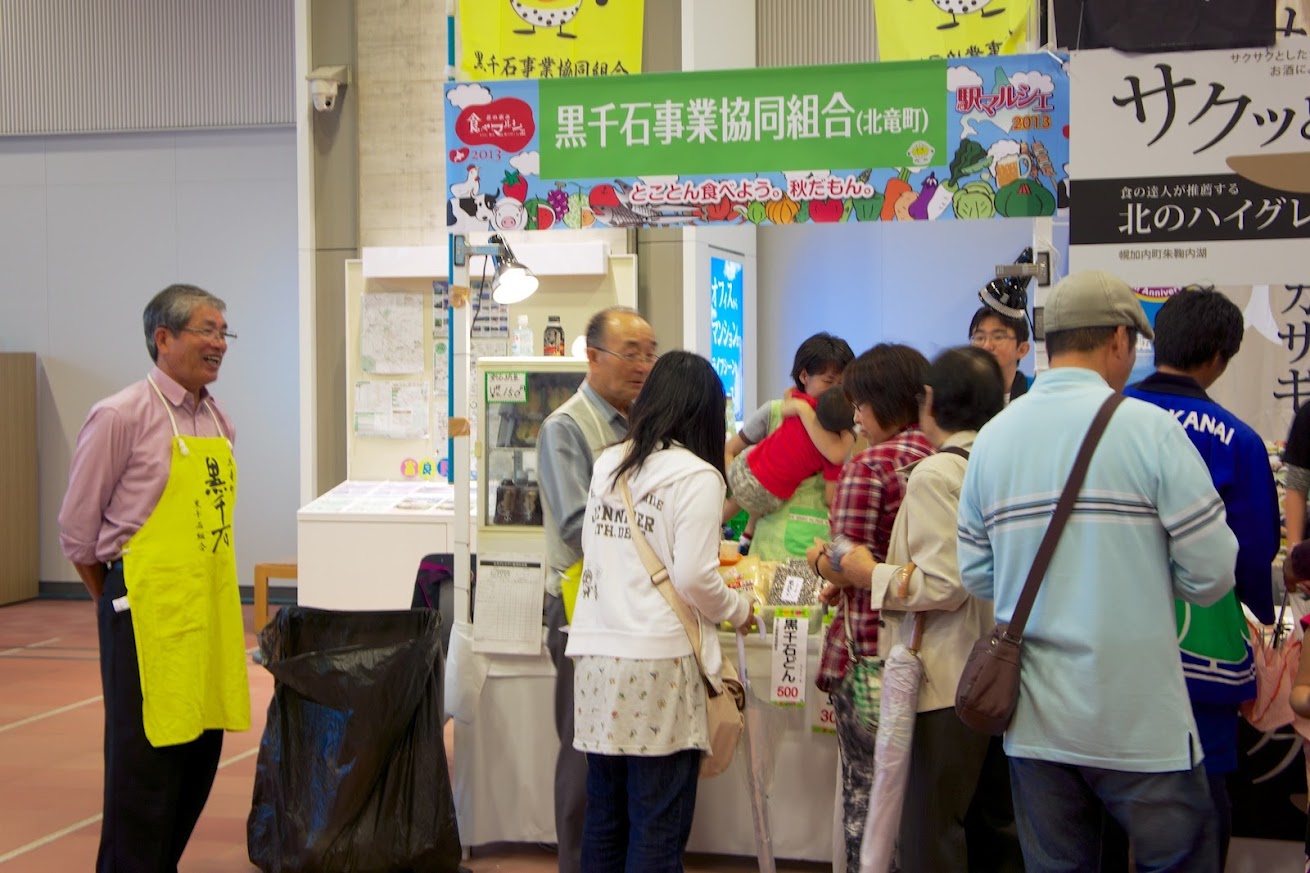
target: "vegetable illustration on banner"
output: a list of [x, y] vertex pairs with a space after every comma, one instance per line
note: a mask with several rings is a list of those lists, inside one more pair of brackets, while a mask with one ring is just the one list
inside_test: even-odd
[[883, 61], [911, 60], [929, 58], [964, 58], [1013, 54], [1023, 49], [1026, 43], [1031, 0], [871, 0], [874, 6], [879, 57]]
[[955, 134], [949, 172], [943, 186], [950, 192], [952, 209], [958, 218], [1027, 217], [1054, 215], [1068, 177], [1069, 113], [1067, 77], [1060, 59], [1047, 55], [1019, 55], [1006, 58], [983, 58], [949, 61], [946, 86], [951, 94], [951, 132]]
[[1066, 181], [1068, 156], [1068, 88], [1061, 58], [1042, 54], [880, 64], [636, 76], [619, 80], [568, 80], [450, 84], [445, 87], [448, 154], [448, 228], [456, 232], [553, 228], [912, 221], [1052, 215]]
[[641, 73], [644, 0], [460, 0], [458, 12], [462, 50], [460, 72], [464, 78], [480, 80], [627, 75]]

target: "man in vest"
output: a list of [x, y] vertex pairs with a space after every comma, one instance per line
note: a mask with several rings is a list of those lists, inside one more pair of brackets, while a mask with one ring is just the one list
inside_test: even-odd
[[1214, 605], [1202, 608], [1179, 601], [1177, 611], [1184, 672], [1201, 743], [1219, 831], [1221, 869], [1231, 832], [1231, 811], [1226, 784], [1227, 775], [1237, 769], [1238, 704], [1255, 696], [1255, 669], [1240, 599], [1266, 625], [1275, 621], [1270, 567], [1279, 547], [1279, 517], [1275, 484], [1263, 440], [1253, 429], [1211, 399], [1205, 391], [1221, 376], [1241, 345], [1244, 329], [1243, 313], [1234, 302], [1215, 289], [1192, 286], [1169, 297], [1155, 319], [1155, 372], [1124, 392], [1166, 410], [1174, 416], [1205, 460], [1215, 487], [1225, 504], [1227, 524], [1237, 538], [1236, 589]]
[[104, 810], [96, 871], [174, 872], [210, 792], [221, 753], [223, 731], [250, 729], [250, 704], [232, 530], [236, 483], [232, 425], [206, 389], [217, 377], [230, 338], [222, 300], [192, 285], [171, 285], [153, 298], [144, 311], [145, 340], [155, 365], [146, 378], [94, 405], [81, 431], [71, 463], [70, 482], [59, 516], [61, 546], [89, 591], [97, 610], [105, 718]]
[[581, 868], [581, 848], [586, 796], [586, 758], [574, 748], [573, 664], [564, 654], [567, 640], [561, 630], [566, 623], [560, 583], [563, 573], [582, 558], [581, 536], [594, 459], [603, 448], [627, 436], [627, 414], [658, 356], [653, 330], [637, 311], [626, 307], [611, 307], [594, 314], [586, 329], [588, 374], [578, 392], [544, 420], [539, 436], [540, 476], [548, 568], [545, 618], [548, 629], [547, 645], [556, 668], [555, 721], [560, 742], [555, 779], [555, 819], [560, 873], [578, 873]]

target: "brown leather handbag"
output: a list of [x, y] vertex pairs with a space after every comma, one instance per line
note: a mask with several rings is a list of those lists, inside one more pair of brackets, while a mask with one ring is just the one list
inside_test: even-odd
[[1019, 694], [1023, 632], [1039, 587], [1044, 577], [1059, 538], [1072, 510], [1094, 452], [1114, 411], [1125, 398], [1117, 392], [1110, 395], [1097, 412], [1081, 445], [1051, 521], [1043, 537], [1009, 623], [997, 623], [990, 633], [975, 644], [967, 660], [957, 688], [955, 708], [960, 719], [970, 728], [985, 734], [998, 736], [1004, 734], [1012, 718]]

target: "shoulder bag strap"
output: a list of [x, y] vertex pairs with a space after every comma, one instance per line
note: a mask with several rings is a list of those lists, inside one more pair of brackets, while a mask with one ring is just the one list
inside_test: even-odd
[[[912, 652], [917, 654], [920, 650], [923, 637], [923, 632], [926, 615], [925, 611], [915, 611], [913, 615], [913, 622], [910, 637], [906, 647]], [[914, 565], [906, 563], [898, 574], [898, 596], [905, 597], [908, 583], [908, 572]], [[938, 454], [951, 454], [961, 457], [967, 462], [970, 456], [970, 451], [958, 446], [948, 446], [939, 450]]]
[[[667, 569], [655, 554], [637, 523], [626, 474], [618, 483], [626, 510], [631, 538], [653, 583], [681, 621], [688, 638], [701, 673], [706, 675], [701, 653], [701, 625], [696, 616], [673, 588]], [[725, 658], [725, 675], [729, 664]]]
[[1042, 540], [1006, 631], [1006, 636], [1013, 640], [1021, 640], [1038, 589], [1044, 577], [1063, 529], [1071, 513], [1089, 466], [1091, 458], [1116, 408], [1126, 398], [1120, 392], [1113, 392], [1098, 410], [1082, 443], [1052, 518]]

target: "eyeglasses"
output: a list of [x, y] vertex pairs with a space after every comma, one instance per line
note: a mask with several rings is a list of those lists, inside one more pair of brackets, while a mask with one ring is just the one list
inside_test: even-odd
[[1002, 331], [994, 331], [989, 333], [979, 332], [975, 332], [970, 336], [970, 340], [973, 345], [978, 346], [990, 342], [993, 344], [1000, 344], [1007, 341], [1017, 341], [1017, 335]]
[[238, 338], [237, 335], [216, 327], [200, 328], [184, 327], [181, 331], [188, 332], [216, 342], [222, 340], [232, 340]]
[[640, 364], [654, 364], [659, 358], [659, 353], [645, 353], [637, 352], [624, 354], [612, 351], [599, 346], [590, 346], [596, 350], [613, 356], [633, 365]]

